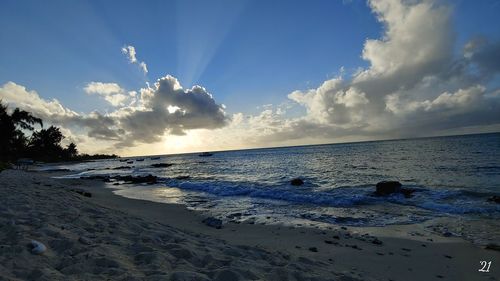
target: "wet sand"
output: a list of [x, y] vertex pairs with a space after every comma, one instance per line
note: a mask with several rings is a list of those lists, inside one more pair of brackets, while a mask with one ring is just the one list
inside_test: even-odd
[[[425, 224], [371, 228], [361, 228], [333, 226], [329, 229], [252, 224], [227, 223], [220, 230], [201, 223], [205, 217], [180, 205], [157, 203], [117, 196], [101, 182], [88, 180], [62, 180], [49, 178], [53, 174], [7, 170], [0, 173], [0, 280], [345, 280], [499, 280], [500, 252], [486, 249], [457, 237], [446, 237], [429, 231]], [[489, 273], [478, 272], [482, 260], [492, 262]], [[33, 253], [33, 239], [47, 247], [42, 253]]]

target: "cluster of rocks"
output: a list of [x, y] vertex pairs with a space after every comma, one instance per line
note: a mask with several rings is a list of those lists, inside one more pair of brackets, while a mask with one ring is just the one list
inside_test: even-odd
[[100, 180], [106, 182], [111, 182], [112, 180], [117, 181], [122, 181], [126, 183], [135, 183], [133, 184], [143, 183], [152, 184], [157, 183], [157, 177], [150, 174], [149, 175], [141, 176], [135, 176], [129, 175], [121, 176], [123, 175], [111, 176], [96, 175], [92, 176], [83, 176], [79, 178], [83, 179], [96, 180]]
[[123, 181], [127, 183], [143, 183], [152, 184], [157, 183], [157, 177], [149, 174], [150, 175], [140, 176], [131, 176], [133, 175], [120, 176], [120, 175], [112, 177], [115, 180], [119, 181]]
[[123, 170], [130, 169], [133, 167], [129, 166], [119, 166], [111, 169], [116, 170]]
[[[393, 194], [401, 194], [405, 196], [405, 198], [410, 198], [416, 190], [409, 188], [402, 188], [402, 184], [397, 181], [383, 181], [376, 184], [376, 190], [373, 195], [380, 196], [387, 196]], [[300, 186], [304, 184], [304, 181], [300, 178], [294, 178], [290, 181], [290, 185], [295, 186]], [[499, 203], [500, 201], [500, 196], [495, 196], [491, 198], [490, 197], [489, 201], [493, 201]]]
[[152, 164], [151, 167], [158, 168], [169, 167], [175, 164], [169, 163], [154, 163], [156, 164]]
[[212, 227], [217, 229], [221, 229], [222, 227], [222, 220], [212, 217], [207, 217], [201, 222], [210, 227]]

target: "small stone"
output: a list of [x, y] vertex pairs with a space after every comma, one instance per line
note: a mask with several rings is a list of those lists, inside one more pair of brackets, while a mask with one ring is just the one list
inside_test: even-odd
[[47, 250], [46, 246], [42, 243], [38, 241], [34, 240], [32, 240], [30, 244], [31, 248], [31, 252], [38, 255], [43, 253]]
[[310, 246], [309, 251], [314, 252], [318, 252], [318, 249], [315, 247], [311, 247]]
[[216, 218], [210, 217], [206, 218], [202, 221], [205, 225], [218, 229], [221, 229], [222, 227], [222, 220]]
[[91, 240], [87, 238], [82, 236], [83, 237], [81, 237], [77, 240], [82, 244], [86, 245], [90, 245], [92, 244]]
[[361, 248], [356, 245], [350, 245], [351, 248], [359, 250], [363, 250]]
[[491, 244], [487, 244], [485, 247], [485, 249], [491, 250], [500, 251], [500, 245], [489, 243]]

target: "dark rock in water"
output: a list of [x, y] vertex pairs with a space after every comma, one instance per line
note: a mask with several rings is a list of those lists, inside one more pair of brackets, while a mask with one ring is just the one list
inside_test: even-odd
[[400, 193], [402, 193], [405, 197], [406, 198], [410, 198], [415, 191], [416, 191], [415, 189], [401, 188]]
[[372, 239], [372, 243], [376, 245], [382, 245], [383, 243], [383, 242], [376, 238], [373, 240]]
[[205, 225], [216, 228], [217, 229], [221, 229], [222, 227], [222, 220], [215, 218], [211, 217], [207, 217], [209, 218], [206, 218], [202, 221]]
[[240, 217], [244, 214], [237, 212], [239, 213], [234, 213], [226, 216], [227, 218], [232, 219], [237, 218], [235, 217]]
[[291, 185], [295, 186], [299, 186], [304, 184], [304, 181], [302, 179], [298, 178], [295, 178], [291, 180], [290, 183]]
[[114, 170], [129, 169], [133, 168], [129, 166], [118, 166], [120, 167], [111, 168]]
[[152, 164], [151, 167], [157, 168], [168, 167], [172, 166], [174, 164], [170, 163], [154, 163], [156, 164]]
[[144, 183], [153, 184], [157, 182], [157, 177], [152, 175], [140, 176], [134, 176], [129, 175], [125, 176], [115, 176], [114, 179], [124, 181], [128, 183]]
[[53, 169], [48, 169], [44, 171], [46, 172], [68, 172], [72, 170], [65, 168], [55, 168]]
[[397, 181], [383, 181], [376, 184], [376, 195], [382, 195], [382, 196], [400, 192], [401, 190], [401, 183]]
[[187, 175], [185, 176], [178, 176], [174, 178], [178, 180], [183, 180], [188, 179], [191, 177]]
[[80, 179], [93, 180], [100, 180], [105, 182], [109, 182], [110, 180], [108, 176], [98, 175], [95, 175], [91, 176], [81, 176]]
[[489, 198], [488, 199], [487, 201], [496, 203], [500, 203], [500, 196], [493, 196]]

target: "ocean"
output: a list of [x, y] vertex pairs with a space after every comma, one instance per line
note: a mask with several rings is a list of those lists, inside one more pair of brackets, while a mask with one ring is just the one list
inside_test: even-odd
[[[500, 133], [485, 134], [319, 145], [217, 152], [209, 157], [201, 157], [197, 154], [150, 156], [128, 158], [131, 164], [116, 159], [45, 167], [45, 169], [70, 169], [65, 178], [76, 178], [97, 175], [142, 175], [151, 174], [159, 177], [159, 182], [153, 185], [141, 184], [107, 184], [116, 194], [127, 197], [167, 203], [182, 204], [191, 209], [203, 212], [227, 221], [269, 224], [285, 224], [324, 227], [330, 225], [342, 225], [354, 227], [368, 227], [417, 223], [443, 217], [464, 220], [485, 219], [495, 221], [500, 220], [500, 204], [488, 201], [491, 196], [500, 196]], [[404, 187], [416, 190], [410, 199], [398, 194], [382, 197], [373, 195], [376, 183], [385, 180], [398, 180]], [[290, 180], [298, 177], [304, 180], [304, 186], [292, 186]], [[170, 167], [156, 168], [150, 165], [169, 162]], [[115, 169], [125, 166], [130, 168]]]

